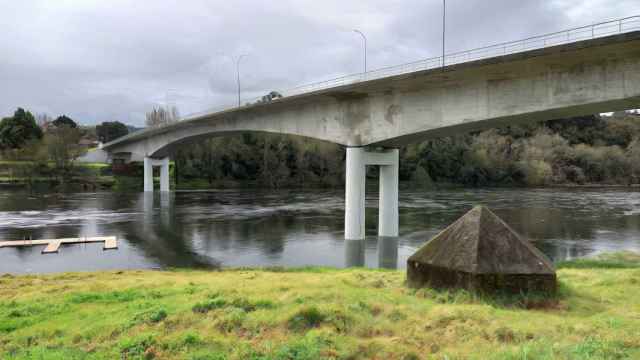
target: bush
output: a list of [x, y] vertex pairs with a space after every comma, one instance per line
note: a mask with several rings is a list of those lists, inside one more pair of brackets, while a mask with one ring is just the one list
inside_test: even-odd
[[219, 297], [207, 301], [195, 304], [192, 308], [192, 311], [196, 313], [206, 313], [214, 309], [216, 309], [224, 307], [227, 305], [227, 301], [224, 299], [220, 297]]
[[144, 334], [133, 337], [126, 338], [121, 341], [119, 346], [121, 355], [123, 359], [132, 358], [142, 358], [147, 350], [157, 343], [154, 338], [154, 335], [150, 334]]
[[522, 172], [524, 174], [525, 180], [528, 185], [537, 186], [544, 185], [549, 182], [550, 182], [553, 177], [553, 172], [551, 167], [548, 163], [543, 160], [530, 160], [528, 161], [523, 161], [519, 162], [519, 168]]
[[226, 311], [222, 317], [216, 321], [216, 327], [223, 331], [230, 332], [237, 329], [241, 328], [245, 318], [246, 318], [246, 313], [243, 309], [233, 307]]
[[157, 310], [149, 310], [135, 315], [131, 323], [131, 326], [141, 323], [148, 323], [152, 324], [154, 323], [158, 323], [164, 320], [168, 315], [165, 309], [159, 309]]
[[619, 146], [609, 146], [593, 147], [588, 145], [580, 144], [573, 147], [573, 157], [576, 165], [583, 169], [588, 182], [611, 182], [620, 181], [631, 176], [631, 164], [627, 155]]
[[307, 306], [309, 307], [304, 307], [291, 316], [287, 322], [289, 329], [293, 330], [300, 331], [319, 326], [327, 318], [328, 317], [315, 306]]
[[246, 299], [242, 298], [237, 298], [230, 302], [231, 306], [242, 309], [246, 312], [250, 312], [254, 311], [258, 309], [270, 309], [275, 307], [274, 303], [269, 300], [264, 300], [250, 301]]
[[163, 320], [167, 317], [167, 313], [164, 309], [160, 309], [160, 310], [151, 313], [149, 317], [149, 320], [154, 323], [155, 323], [159, 322]]
[[326, 341], [320, 337], [313, 334], [308, 334], [301, 339], [293, 341], [282, 346], [278, 349], [274, 357], [274, 360], [287, 360], [291, 359], [302, 360], [313, 360], [322, 358], [321, 353]]

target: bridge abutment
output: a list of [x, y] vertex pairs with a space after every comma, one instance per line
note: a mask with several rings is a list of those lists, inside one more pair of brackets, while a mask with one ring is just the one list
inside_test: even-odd
[[392, 149], [381, 152], [369, 152], [361, 147], [347, 148], [346, 167], [345, 206], [345, 240], [360, 240], [365, 238], [365, 201], [366, 165], [380, 165], [379, 223], [378, 228], [378, 236], [398, 237], [398, 190], [399, 168], [399, 149]]
[[150, 157], [144, 157], [144, 192], [154, 192], [153, 171], [153, 166], [160, 166], [160, 192], [166, 192], [170, 191], [169, 166], [169, 158], [167, 157], [160, 159], [154, 159]]

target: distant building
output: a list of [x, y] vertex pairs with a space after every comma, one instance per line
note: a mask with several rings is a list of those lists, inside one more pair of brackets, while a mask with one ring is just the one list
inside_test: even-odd
[[78, 143], [79, 147], [80, 146], [87, 149], [96, 148], [99, 146], [99, 142], [97, 140], [84, 137], [83, 139], [82, 137]]

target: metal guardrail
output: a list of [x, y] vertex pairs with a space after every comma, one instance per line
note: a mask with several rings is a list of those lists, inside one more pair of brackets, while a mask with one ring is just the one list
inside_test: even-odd
[[[464, 51], [447, 54], [443, 57], [436, 57], [379, 69], [363, 73], [349, 75], [328, 80], [294, 87], [280, 92], [284, 97], [304, 94], [335, 87], [356, 84], [361, 82], [426, 70], [499, 56], [507, 55], [580, 41], [640, 30], [640, 15], [593, 24], [515, 41], [502, 43]], [[180, 120], [187, 120], [219, 111], [237, 108], [237, 105], [229, 105], [209, 109], [205, 111], [188, 115]], [[259, 101], [262, 97], [258, 97], [244, 101], [249, 104]]]

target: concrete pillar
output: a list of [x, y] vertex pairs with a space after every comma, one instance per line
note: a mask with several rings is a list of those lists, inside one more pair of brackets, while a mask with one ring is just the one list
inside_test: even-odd
[[149, 157], [144, 157], [144, 191], [147, 192], [153, 192], [154, 188], [153, 179], [153, 162], [151, 158]]
[[365, 267], [365, 240], [346, 240], [344, 244], [345, 248], [345, 267]]
[[398, 225], [399, 221], [398, 208], [399, 167], [399, 149], [392, 149], [386, 153], [391, 163], [388, 165], [380, 165], [379, 198], [379, 218], [378, 235], [383, 236], [394, 237], [398, 236]]
[[345, 209], [345, 239], [350, 240], [360, 240], [365, 238], [365, 177], [366, 173], [365, 164], [365, 152], [364, 148], [346, 148], [346, 164]]
[[160, 174], [160, 191], [163, 192], [167, 192], [170, 190], [169, 187], [169, 180], [170, 182], [169, 173], [169, 159], [170, 158], [166, 157], [162, 159]]
[[378, 238], [378, 268], [396, 269], [398, 260], [398, 237], [393, 237], [382, 236]]

